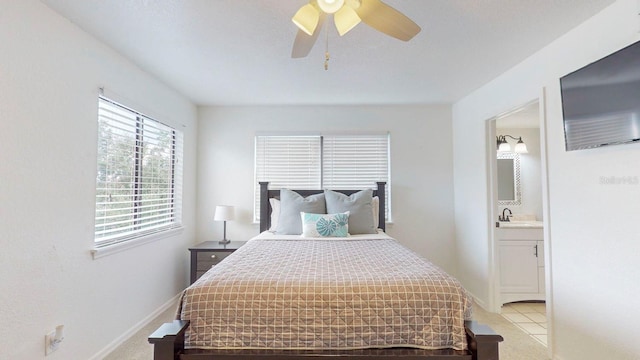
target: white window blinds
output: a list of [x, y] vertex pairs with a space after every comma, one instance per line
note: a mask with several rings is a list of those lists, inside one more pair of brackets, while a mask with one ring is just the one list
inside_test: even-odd
[[98, 149], [96, 189], [95, 240], [97, 248], [177, 227], [181, 225], [182, 163], [183, 138], [181, 132], [100, 96], [98, 112]]
[[293, 189], [321, 189], [320, 175], [321, 167], [321, 146], [320, 137], [316, 136], [257, 136], [255, 142], [255, 173], [256, 179], [255, 183], [254, 210], [255, 218], [259, 221], [259, 182], [268, 181], [272, 189], [288, 188]]
[[321, 145], [319, 136], [257, 136], [256, 141], [256, 173], [257, 181], [269, 181], [272, 188], [311, 189], [317, 189], [321, 187], [320, 177]]
[[[386, 181], [387, 205], [390, 199], [389, 172], [389, 134], [370, 135], [269, 136], [256, 136], [256, 146], [255, 161], [256, 181], [254, 211], [256, 221], [259, 220], [259, 181], [269, 181], [269, 188], [274, 189], [288, 188], [293, 189], [356, 189], [375, 188], [377, 181]], [[388, 204], [385, 217], [389, 219]]]
[[377, 181], [388, 181], [389, 166], [388, 145], [388, 135], [330, 136], [323, 136], [323, 187], [330, 189], [363, 189], [373, 187]]
[[340, 135], [323, 137], [323, 188], [332, 189], [363, 189], [375, 187], [376, 182], [383, 181], [387, 183], [385, 187], [385, 219], [390, 221], [389, 212], [390, 197], [389, 174], [389, 134], [381, 135]]

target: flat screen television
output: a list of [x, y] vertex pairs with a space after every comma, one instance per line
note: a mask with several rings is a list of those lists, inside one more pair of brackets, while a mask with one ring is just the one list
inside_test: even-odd
[[640, 41], [560, 78], [566, 151], [586, 149], [609, 145], [630, 143], [640, 141]]

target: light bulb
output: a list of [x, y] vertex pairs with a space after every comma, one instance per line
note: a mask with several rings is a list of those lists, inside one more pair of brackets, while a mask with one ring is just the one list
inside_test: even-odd
[[318, 0], [318, 5], [325, 13], [332, 14], [339, 10], [344, 4], [344, 0]]

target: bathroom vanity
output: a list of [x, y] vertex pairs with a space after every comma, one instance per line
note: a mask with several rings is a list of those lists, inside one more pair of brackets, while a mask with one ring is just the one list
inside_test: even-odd
[[518, 301], [533, 300], [545, 300], [545, 283], [543, 229], [541, 221], [524, 221], [522, 222], [499, 222], [496, 231], [498, 243], [498, 256], [500, 280], [500, 300], [501, 304]]

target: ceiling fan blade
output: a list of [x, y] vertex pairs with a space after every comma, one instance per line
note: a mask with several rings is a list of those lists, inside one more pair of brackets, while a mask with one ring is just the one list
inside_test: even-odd
[[414, 22], [406, 16], [388, 5], [379, 0], [361, 0], [361, 5], [353, 9], [364, 23], [385, 34], [404, 41], [408, 41], [421, 31], [421, 28]]
[[341, 37], [361, 22], [361, 19], [353, 8], [349, 6], [341, 6], [343, 7], [334, 14], [334, 19], [335, 25], [338, 31]]
[[301, 30], [307, 34], [312, 35], [317, 27], [320, 17], [321, 12], [317, 6], [317, 2], [313, 0], [311, 2], [301, 7], [292, 18], [292, 22]]
[[307, 56], [314, 45], [318, 37], [326, 18], [326, 14], [322, 13], [319, 18], [318, 25], [312, 36], [310, 36], [302, 30], [299, 30], [294, 41], [291, 57], [294, 58], [302, 58]]

